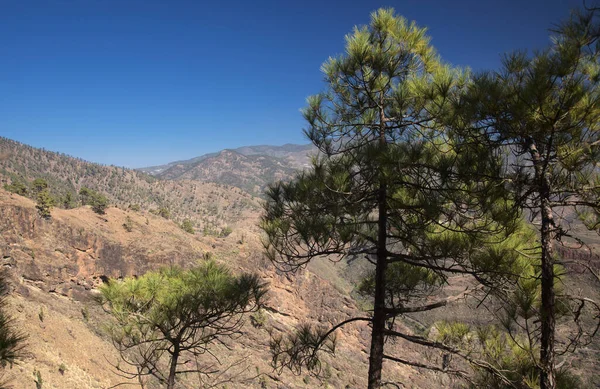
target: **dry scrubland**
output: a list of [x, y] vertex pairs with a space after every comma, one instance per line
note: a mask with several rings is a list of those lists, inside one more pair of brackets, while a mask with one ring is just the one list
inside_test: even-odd
[[[364, 386], [366, 372], [368, 328], [351, 325], [339, 333], [337, 357], [327, 359], [323, 378], [319, 379], [303, 374], [297, 376], [285, 371], [280, 376], [269, 367], [270, 357], [268, 351], [269, 333], [290, 332], [295, 324], [306, 321], [330, 325], [357, 313], [357, 303], [339, 290], [345, 283], [339, 274], [344, 267], [323, 263], [316, 267], [330, 276], [330, 282], [307, 270], [291, 277], [275, 272], [263, 258], [256, 226], [258, 212], [233, 226], [233, 232], [226, 238], [187, 234], [171, 221], [147, 212], [138, 212], [109, 208], [105, 215], [96, 215], [87, 206], [69, 210], [54, 209], [50, 220], [40, 218], [32, 200], [0, 190], [0, 254], [3, 266], [9, 268], [14, 288], [10, 301], [10, 309], [19, 327], [29, 335], [26, 359], [7, 372], [16, 389], [35, 387], [35, 372], [40, 371], [44, 388], [104, 388], [122, 382], [109, 364], [118, 360], [118, 355], [104, 334], [102, 325], [111, 318], [94, 302], [95, 289], [105, 277], [129, 276], [172, 263], [189, 266], [209, 256], [225, 263], [236, 271], [257, 271], [270, 287], [269, 298], [259, 324], [248, 321], [244, 328], [245, 335], [232, 344], [234, 351], [220, 349], [217, 353], [224, 364], [245, 357], [246, 371], [241, 377], [254, 377], [257, 372], [262, 375], [246, 383], [229, 383], [229, 387], [306, 388], [312, 387], [349, 388]], [[445, 380], [407, 367], [391, 366], [389, 374], [413, 387], [433, 387]], [[134, 228], [128, 233], [122, 226], [128, 217], [132, 219]], [[412, 354], [411, 350], [402, 349], [404, 354]]]

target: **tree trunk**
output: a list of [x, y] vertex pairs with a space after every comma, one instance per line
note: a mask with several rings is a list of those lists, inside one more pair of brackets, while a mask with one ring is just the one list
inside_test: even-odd
[[543, 162], [535, 144], [532, 142], [529, 149], [535, 171], [535, 179], [539, 186], [539, 191], [542, 223], [541, 228], [541, 317], [540, 364], [540, 389], [556, 389], [555, 374], [554, 348], [555, 338], [555, 299], [554, 276], [554, 263], [552, 241], [554, 237], [554, 227], [552, 210], [549, 204], [550, 198], [550, 183], [543, 166]]
[[371, 346], [369, 360], [368, 385], [368, 389], [377, 389], [381, 387], [381, 382], [384, 347], [384, 335], [386, 318], [385, 305], [385, 287], [387, 264], [386, 239], [387, 225], [387, 209], [386, 205], [387, 189], [385, 184], [382, 184], [379, 189], [379, 210], [378, 233], [378, 243], [375, 276], [374, 312], [372, 324]]
[[176, 345], [175, 348], [171, 357], [171, 361], [169, 374], [167, 384], [167, 389], [174, 389], [175, 387], [175, 378], [177, 369], [177, 365], [179, 354], [179, 349]]
[[[370, 348], [368, 379], [368, 389], [380, 389], [382, 381], [382, 371], [384, 348], [386, 315], [385, 308], [386, 281], [387, 261], [387, 187], [386, 180], [383, 173], [383, 167], [380, 166], [380, 172], [377, 205], [378, 207], [378, 230], [375, 278], [374, 310], [372, 324], [371, 349]], [[386, 148], [385, 127], [385, 115], [383, 109], [383, 92], [380, 101], [380, 120], [379, 143], [381, 148], [380, 152], [384, 153]]]
[[555, 300], [554, 277], [554, 263], [552, 249], [552, 212], [550, 208], [547, 204], [548, 200], [542, 200], [542, 232], [541, 236], [542, 248], [541, 271], [541, 298], [542, 302], [541, 309], [541, 339], [540, 362], [541, 367], [540, 382], [540, 389], [555, 389], [556, 385], [555, 381], [554, 360], [555, 353], [554, 349], [555, 337]]

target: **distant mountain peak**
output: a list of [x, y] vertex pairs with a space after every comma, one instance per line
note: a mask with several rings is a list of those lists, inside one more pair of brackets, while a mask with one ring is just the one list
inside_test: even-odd
[[310, 156], [316, 152], [313, 145], [286, 144], [281, 146], [266, 145], [246, 146], [233, 149], [225, 149], [217, 152], [206, 154], [187, 160], [177, 161], [164, 165], [137, 169], [163, 179], [172, 180], [194, 180], [224, 184], [240, 188], [254, 195], [261, 195], [267, 184], [279, 180], [291, 178], [297, 171], [305, 168], [310, 165]]
[[[265, 180], [290, 176], [289, 172], [306, 168], [310, 165], [310, 156], [316, 153], [316, 148], [311, 144], [295, 144], [287, 143], [281, 146], [273, 145], [263, 145], [245, 146], [233, 149], [226, 149], [216, 152], [206, 154], [186, 160], [179, 160], [162, 165], [136, 169], [160, 178], [173, 179], [196, 179], [204, 181], [221, 182], [216, 176], [229, 176], [228, 183], [237, 182], [231, 179], [231, 175], [238, 175], [241, 180], [244, 174], [251, 175], [258, 173], [241, 170], [241, 166], [228, 166], [219, 165], [222, 171], [216, 172], [214, 167], [208, 169], [209, 161], [216, 164], [216, 159], [232, 159], [241, 160], [245, 158], [253, 157], [252, 162], [248, 161], [246, 170], [260, 170], [266, 172]], [[272, 171], [274, 167], [278, 167], [287, 173]], [[247, 187], [247, 185], [237, 183], [239, 187]], [[238, 170], [228, 172], [228, 168]], [[249, 192], [256, 193], [255, 189]], [[265, 185], [257, 185], [261, 188]]]

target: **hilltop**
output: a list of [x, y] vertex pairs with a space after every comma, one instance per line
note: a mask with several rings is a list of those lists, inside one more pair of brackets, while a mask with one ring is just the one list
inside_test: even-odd
[[314, 146], [310, 145], [301, 145], [287, 144], [282, 146], [270, 146], [266, 145], [241, 147], [236, 149], [227, 149], [186, 160], [174, 162], [164, 165], [138, 169], [139, 171], [150, 174], [158, 178], [172, 180], [193, 180], [223, 184], [239, 188], [255, 196], [261, 196], [267, 185], [274, 181], [290, 179], [296, 172], [310, 166], [310, 156], [316, 153]]
[[179, 165], [183, 167], [190, 167], [206, 159], [218, 156], [222, 151], [228, 151], [245, 156], [260, 155], [267, 157], [273, 157], [285, 160], [291, 167], [301, 168], [308, 167], [310, 160], [309, 155], [315, 153], [315, 147], [311, 144], [304, 145], [288, 144], [280, 146], [267, 145], [249, 146], [245, 146], [233, 149], [226, 149], [219, 152], [208, 153], [190, 159], [171, 162], [166, 164], [136, 169], [155, 176], [161, 176], [163, 172], [174, 166]]

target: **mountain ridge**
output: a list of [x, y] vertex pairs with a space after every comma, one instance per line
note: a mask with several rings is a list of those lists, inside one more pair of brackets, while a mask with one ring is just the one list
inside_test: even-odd
[[273, 145], [265, 145], [243, 146], [236, 148], [226, 148], [222, 150], [204, 154], [189, 159], [179, 160], [160, 165], [139, 168], [135, 169], [154, 176], [158, 176], [171, 167], [178, 165], [191, 165], [196, 164], [206, 159], [217, 156], [224, 151], [232, 151], [245, 156], [256, 155], [262, 155], [279, 158], [296, 158], [300, 160], [296, 164], [302, 167], [311, 160], [303, 154], [315, 153], [315, 147], [311, 144], [297, 144], [287, 143], [281, 146]]
[[86, 187], [102, 193], [107, 196], [111, 205], [126, 209], [130, 207], [138, 207], [146, 211], [167, 210], [171, 218], [178, 223], [189, 218], [197, 229], [217, 230], [233, 224], [249, 212], [253, 213], [261, 208], [260, 202], [253, 196], [237, 188], [217, 183], [185, 180], [162, 180], [136, 170], [112, 166], [100, 165], [62, 154], [33, 147], [5, 138], [0, 138], [0, 183], [6, 186], [17, 181], [28, 187], [34, 179], [41, 178], [47, 181], [52, 196], [60, 201], [68, 194], [75, 200], [81, 187]]

